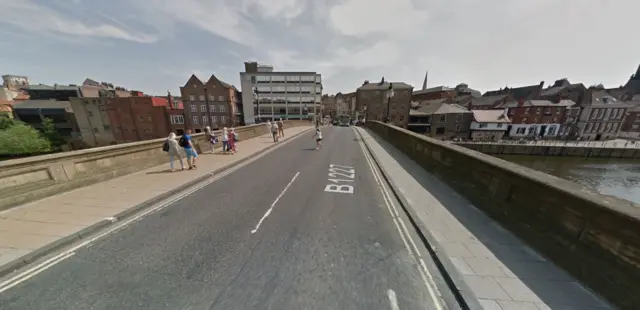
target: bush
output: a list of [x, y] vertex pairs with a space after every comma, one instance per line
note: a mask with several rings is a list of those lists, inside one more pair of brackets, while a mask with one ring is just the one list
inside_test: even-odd
[[13, 122], [13, 125], [7, 128], [0, 130], [0, 156], [26, 155], [50, 152], [52, 148], [51, 142], [45, 138], [34, 128], [25, 124], [17, 122]]

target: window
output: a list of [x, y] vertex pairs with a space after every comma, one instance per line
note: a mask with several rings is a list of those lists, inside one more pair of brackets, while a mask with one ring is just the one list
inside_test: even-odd
[[618, 130], [618, 125], [620, 124], [616, 123], [613, 123], [612, 126], [612, 130], [610, 131], [615, 132]]
[[591, 114], [590, 119], [596, 119], [598, 112], [598, 110], [597, 109], [593, 109]]
[[592, 123], [587, 123], [586, 127], [585, 128], [585, 132], [591, 132], [592, 128], [593, 123], [592, 125]]
[[556, 133], [556, 127], [554, 126], [550, 126], [547, 131], [547, 134], [550, 135], [555, 135]]
[[211, 116], [212, 124], [217, 124], [217, 116]]
[[205, 99], [204, 95], [200, 95], [199, 98], [200, 101], [204, 101]]
[[541, 110], [542, 109], [538, 108], [536, 110], [536, 114], [540, 114]]
[[104, 130], [110, 130], [110, 126], [108, 125], [103, 125]]
[[200, 107], [201, 112], [207, 112], [206, 107], [206, 105], [205, 104], [201, 104]]
[[202, 116], [203, 125], [204, 124], [208, 124], [208, 117], [206, 116]]
[[224, 99], [224, 96], [218, 96], [218, 101], [222, 102], [226, 101]]
[[87, 115], [90, 117], [93, 117], [93, 112], [91, 111], [87, 111]]
[[211, 112], [216, 112], [216, 105], [212, 104], [211, 103], [209, 107]]
[[143, 121], [144, 120], [143, 116], [140, 115], [138, 118], [139, 118], [139, 121]]
[[487, 123], [479, 123], [478, 129], [479, 128], [486, 128], [488, 127]]
[[189, 95], [189, 100], [191, 101], [195, 101], [195, 96], [193, 95]]
[[224, 105], [220, 105], [219, 108], [220, 108], [219, 111], [221, 112], [225, 112], [225, 106]]
[[194, 124], [199, 124], [199, 117], [197, 116], [192, 116], [193, 125]]
[[220, 120], [222, 124], [226, 124], [226, 116], [220, 116]]
[[442, 114], [441, 116], [440, 114], [439, 121], [440, 122], [446, 122], [446, 114]]
[[528, 114], [530, 110], [530, 108], [526, 108], [524, 112], [524, 114]]
[[147, 118], [150, 123], [153, 119], [151, 115], [147, 115], [149, 116]]
[[209, 97], [209, 101], [215, 101], [215, 96], [214, 95], [210, 95]]
[[197, 106], [195, 104], [191, 104], [190, 107], [190, 111], [193, 112], [197, 112]]
[[456, 132], [458, 132], [462, 131], [462, 127], [461, 124], [456, 124], [456, 129], [455, 127]]
[[528, 120], [528, 118], [524, 117], [526, 118], [522, 118], [521, 120], [521, 124], [526, 124], [526, 123]]
[[516, 131], [516, 134], [520, 135], [524, 135], [526, 132], [526, 127], [518, 127]]
[[170, 118], [171, 123], [174, 124], [183, 124], [184, 122], [184, 117], [181, 115], [171, 115]]
[[503, 126], [503, 124], [502, 123], [498, 123], [497, 126], [497, 128], [502, 128]]
[[462, 122], [463, 114], [457, 114], [456, 117], [456, 122]]

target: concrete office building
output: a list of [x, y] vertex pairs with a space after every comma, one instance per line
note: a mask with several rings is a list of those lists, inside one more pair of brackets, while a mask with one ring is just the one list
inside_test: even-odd
[[313, 120], [315, 111], [319, 119], [322, 114], [322, 85], [321, 75], [315, 72], [275, 72], [273, 66], [267, 65], [260, 65], [256, 62], [245, 62], [245, 72], [240, 73], [244, 117], [246, 125], [253, 124], [257, 120], [265, 121], [280, 118], [294, 120], [306, 119]]

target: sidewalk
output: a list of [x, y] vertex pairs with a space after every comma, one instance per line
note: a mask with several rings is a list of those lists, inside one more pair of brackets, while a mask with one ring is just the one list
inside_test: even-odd
[[[63, 246], [84, 235], [92, 228], [98, 229], [109, 224], [109, 218], [118, 216], [122, 212], [144, 206], [149, 200], [180, 188], [186, 184], [205, 177], [215, 171], [240, 162], [262, 152], [269, 147], [274, 145], [273, 140], [267, 135], [238, 142], [237, 147], [238, 152], [233, 155], [220, 153], [220, 149], [216, 149], [216, 153], [212, 154], [207, 150], [203, 150], [204, 154], [200, 154], [197, 163], [198, 169], [180, 171], [180, 162], [175, 162], [176, 172], [170, 173], [168, 159], [166, 164], [158, 166], [104, 182], [81, 188], [0, 212], [0, 276], [33, 260], [37, 256], [45, 255], [58, 247]], [[280, 143], [312, 128], [310, 125], [285, 129], [285, 138], [281, 138]]]
[[465, 199], [392, 146], [364, 128], [357, 128], [374, 157], [393, 184], [394, 189], [403, 197], [414, 216], [424, 230], [439, 259], [450, 274], [459, 290], [472, 292], [479, 302], [476, 306], [488, 310], [509, 310], [513, 309], [532, 310], [560, 309], [565, 310], [596, 310], [613, 309], [598, 297], [580, 284], [571, 276], [538, 254], [523, 242], [473, 206]]

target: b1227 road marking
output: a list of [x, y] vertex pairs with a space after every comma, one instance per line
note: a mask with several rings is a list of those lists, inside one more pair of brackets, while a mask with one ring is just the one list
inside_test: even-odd
[[354, 186], [349, 184], [342, 184], [345, 183], [353, 183], [355, 176], [355, 170], [353, 167], [330, 164], [329, 166], [328, 181], [332, 183], [326, 185], [325, 192], [337, 193], [354, 194]]

